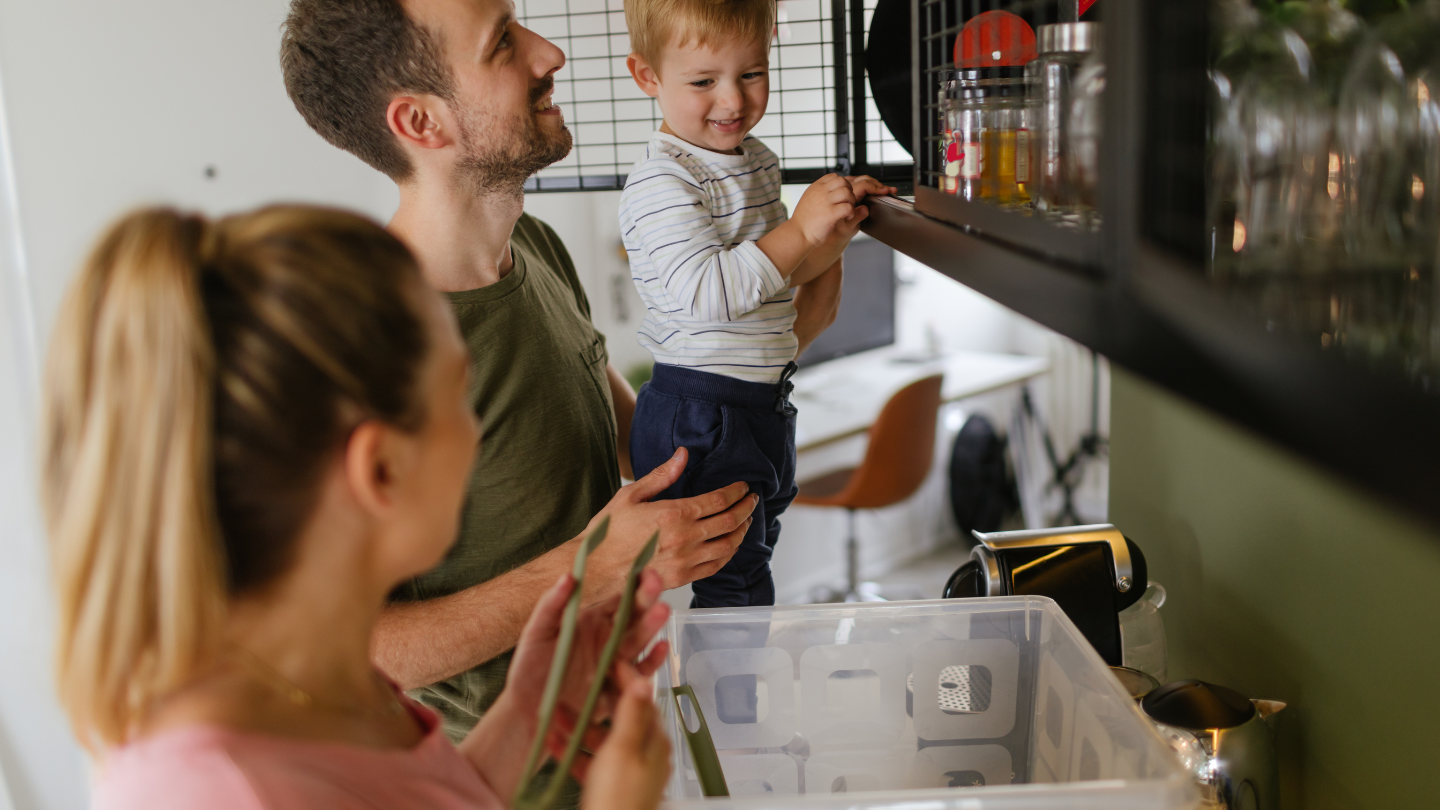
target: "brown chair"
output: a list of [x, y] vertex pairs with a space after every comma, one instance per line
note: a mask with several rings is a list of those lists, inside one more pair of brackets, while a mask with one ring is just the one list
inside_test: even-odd
[[845, 469], [800, 484], [800, 492], [793, 503], [814, 506], [830, 506], [846, 508], [848, 517], [847, 560], [847, 586], [842, 601], [885, 601], [871, 582], [862, 587], [858, 579], [858, 546], [855, 524], [855, 510], [874, 509], [899, 503], [915, 493], [929, 473], [933, 459], [938, 411], [941, 401], [942, 375], [935, 375], [912, 383], [894, 394], [884, 407], [869, 432], [870, 438], [865, 456], [858, 467]]

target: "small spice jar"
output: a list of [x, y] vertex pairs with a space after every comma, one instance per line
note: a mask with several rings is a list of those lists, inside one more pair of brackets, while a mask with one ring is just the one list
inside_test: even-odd
[[961, 82], [959, 71], [946, 71], [941, 77], [938, 101], [938, 111], [940, 139], [939, 146], [940, 155], [939, 164], [941, 171], [938, 183], [939, 190], [947, 194], [956, 194], [958, 190], [958, 181], [962, 162], [960, 152], [956, 145], [951, 128], [951, 114], [958, 104], [960, 98]]

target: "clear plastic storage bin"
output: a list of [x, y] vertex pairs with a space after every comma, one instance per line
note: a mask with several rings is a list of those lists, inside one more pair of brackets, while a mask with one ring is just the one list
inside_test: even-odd
[[[673, 651], [657, 679], [664, 720], [674, 745], [674, 770], [667, 794], [672, 808], [839, 808], [868, 807], [946, 810], [1192, 808], [1199, 797], [1170, 751], [1087, 642], [1053, 601], [1039, 596], [977, 599], [676, 611], [667, 630]], [[680, 724], [698, 727], [687, 697], [674, 698], [672, 687], [691, 686], [720, 756], [731, 798], [705, 799]]]

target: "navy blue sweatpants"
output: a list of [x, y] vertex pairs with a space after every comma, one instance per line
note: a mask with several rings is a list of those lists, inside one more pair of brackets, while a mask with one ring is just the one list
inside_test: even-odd
[[732, 559], [714, 575], [693, 583], [692, 608], [774, 605], [775, 591], [769, 563], [780, 529], [779, 517], [799, 492], [795, 480], [795, 409], [788, 400], [795, 366], [791, 362], [779, 384], [750, 382], [685, 367], [656, 363], [652, 379], [639, 392], [630, 435], [630, 459], [637, 479], [669, 459], [681, 445], [689, 450], [688, 466], [680, 478], [656, 499], [691, 498], [744, 480], [760, 498], [752, 525]]

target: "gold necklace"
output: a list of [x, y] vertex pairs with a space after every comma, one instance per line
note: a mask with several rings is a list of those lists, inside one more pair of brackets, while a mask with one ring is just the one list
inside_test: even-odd
[[[366, 720], [400, 715], [404, 709], [388, 683], [383, 684], [385, 693], [389, 699], [387, 705], [382, 709], [351, 706], [319, 700], [311, 693], [293, 683], [277, 670], [255, 654], [243, 647], [235, 646], [235, 650], [242, 662], [271, 688], [298, 707], [340, 713]], [[372, 677], [380, 681], [372, 670]]]

